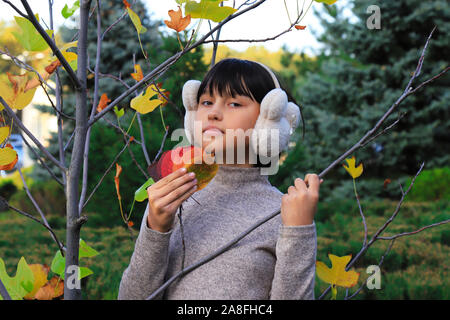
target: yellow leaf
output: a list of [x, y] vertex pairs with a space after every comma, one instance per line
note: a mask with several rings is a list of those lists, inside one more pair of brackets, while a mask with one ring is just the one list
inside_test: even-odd
[[[4, 79], [0, 80], [0, 94], [6, 102], [11, 109], [15, 109], [20, 110], [27, 106], [32, 100], [36, 91], [36, 87], [29, 89], [28, 84], [34, 80], [35, 76], [30, 80], [28, 78], [28, 74], [20, 75], [13, 75], [7, 72], [9, 82]], [[5, 108], [1, 105], [0, 111]]]
[[30, 264], [29, 266], [32, 271], [34, 275], [34, 283], [32, 291], [28, 293], [28, 294], [23, 297], [26, 299], [33, 299], [35, 298], [35, 294], [37, 293], [39, 289], [47, 283], [47, 279], [48, 273], [50, 268], [46, 265], [38, 264]]
[[0, 166], [7, 165], [14, 161], [15, 161], [16, 157], [17, 157], [17, 153], [14, 149], [7, 147], [0, 149]]
[[131, 20], [136, 29], [139, 35], [140, 34], [146, 32], [147, 30], [144, 26], [143, 28], [141, 21], [139, 17], [130, 7], [126, 7], [126, 11], [127, 10]]
[[[162, 100], [156, 99], [150, 100], [154, 95], [158, 94], [156, 87], [152, 84], [145, 89], [141, 94], [131, 100], [130, 107], [140, 113], [145, 114], [153, 111], [153, 110], [164, 102]], [[161, 89], [159, 90], [163, 92], [165, 90]]]
[[359, 273], [352, 271], [345, 271], [345, 267], [351, 259], [351, 255], [340, 257], [332, 254], [328, 254], [329, 257], [332, 263], [332, 268], [330, 268], [321, 261], [316, 261], [316, 272], [318, 277], [323, 281], [330, 284], [347, 288], [354, 287], [352, 286], [356, 285], [359, 277]]
[[1, 144], [6, 140], [9, 135], [10, 128], [8, 127], [10, 126], [2, 126], [4, 127], [0, 127], [0, 144]]
[[348, 165], [348, 167], [343, 164], [343, 166], [349, 173], [353, 178], [354, 179], [358, 177], [362, 174], [363, 170], [363, 165], [361, 162], [358, 167], [355, 167], [355, 156], [351, 156], [353, 157], [349, 159], [344, 159], [347, 161]]
[[139, 64], [135, 64], [134, 67], [136, 72], [135, 73], [131, 73], [131, 76], [137, 81], [141, 81], [143, 78], [143, 73], [141, 68]]

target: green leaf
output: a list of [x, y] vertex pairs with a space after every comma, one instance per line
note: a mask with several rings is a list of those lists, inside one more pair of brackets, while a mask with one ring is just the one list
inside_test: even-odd
[[64, 7], [61, 12], [62, 16], [67, 19], [68, 18], [74, 14], [77, 9], [79, 9], [80, 5], [79, 0], [77, 0], [72, 6], [70, 9], [67, 5], [67, 3]]
[[333, 3], [337, 2], [337, 0], [313, 0], [319, 3], [324, 3], [328, 5], [335, 4]]
[[[21, 300], [27, 294], [32, 291], [34, 283], [34, 277], [33, 273], [31, 269], [26, 262], [25, 258], [22, 256], [18, 264], [16, 273], [15, 277], [11, 277], [7, 274], [4, 261], [0, 257], [0, 278], [6, 289], [13, 300]], [[1, 296], [0, 295], [0, 300], [3, 300]]]
[[196, 18], [207, 19], [211, 20], [215, 22], [219, 22], [223, 20], [238, 10], [228, 6], [219, 7], [219, 5], [223, 0], [201, 0], [200, 4], [191, 0], [186, 2], [185, 9], [185, 15], [190, 14], [192, 18]]
[[99, 254], [99, 252], [92, 248], [93, 247], [88, 246], [84, 240], [80, 239], [79, 258], [87, 257], [91, 257], [95, 256]]
[[137, 201], [141, 202], [148, 198], [148, 194], [146, 189], [151, 185], [155, 183], [153, 179], [153, 178], [150, 177], [140, 188], [135, 191], [135, 201]]
[[90, 275], [93, 274], [93, 271], [90, 269], [86, 267], [79, 267], [78, 274], [78, 279], [80, 280], [85, 277]]
[[[12, 32], [15, 37], [20, 44], [28, 51], [41, 51], [45, 50], [49, 47], [44, 39], [35, 28], [31, 22], [27, 19], [22, 17], [15, 16], [14, 18], [21, 30], [23, 32], [21, 33]], [[51, 37], [53, 34], [53, 30], [46, 30], [46, 33]], [[37, 13], [36, 16], [37, 21], [39, 21], [39, 17]]]
[[118, 118], [121, 118], [124, 114], [124, 108], [123, 108], [119, 110], [117, 106], [113, 106], [115, 107], [113, 108], [115, 113]]
[[[65, 271], [65, 257], [62, 257], [60, 250], [58, 250], [55, 255], [52, 262], [51, 267], [51, 271], [60, 276], [64, 281]], [[100, 253], [94, 249], [86, 244], [85, 240], [80, 239], [79, 254], [79, 258], [87, 257], [91, 257], [95, 256]], [[82, 274], [82, 278], [93, 273], [90, 269], [83, 267], [79, 268], [79, 279]]]
[[65, 265], [65, 257], [62, 257], [60, 250], [57, 250], [57, 251], [52, 261], [51, 267], [51, 271], [59, 275], [64, 281]]

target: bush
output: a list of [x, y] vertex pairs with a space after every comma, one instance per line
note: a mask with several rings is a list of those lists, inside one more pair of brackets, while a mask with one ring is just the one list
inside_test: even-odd
[[[36, 181], [33, 185], [29, 187], [31, 194], [43, 212], [47, 215], [56, 214], [56, 215], [65, 216], [66, 210], [66, 197], [62, 186], [54, 180], [50, 180], [46, 181]], [[38, 213], [28, 196], [25, 190], [21, 190], [13, 195], [9, 201], [11, 205], [28, 213], [33, 214], [38, 214]]]
[[[412, 188], [407, 196], [409, 200], [420, 201], [435, 201], [441, 199], [450, 199], [450, 167], [444, 167], [442, 168], [438, 168], [427, 170], [422, 170], [416, 179]], [[404, 190], [408, 188], [413, 178], [408, 178], [403, 186]]]
[[7, 200], [9, 200], [13, 194], [17, 192], [18, 189], [12, 180], [5, 179], [1, 179], [0, 182], [0, 195], [6, 199]]

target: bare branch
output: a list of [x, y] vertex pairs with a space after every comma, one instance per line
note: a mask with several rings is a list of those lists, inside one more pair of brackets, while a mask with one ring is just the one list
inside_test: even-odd
[[19, 133], [22, 138], [22, 139], [28, 147], [33, 153], [42, 166], [46, 169], [55, 180], [58, 183], [64, 188], [64, 184], [51, 170], [45, 162], [41, 159], [40, 155], [36, 152], [34, 148], [33, 149], [20, 131]]
[[106, 176], [111, 170], [113, 166], [117, 161], [120, 156], [126, 149], [131, 141], [131, 139], [129, 139], [127, 143], [122, 149], [116, 156], [108, 168], [100, 179], [96, 186], [94, 188], [89, 196], [85, 202], [84, 201], [83, 208], [84, 208], [88, 202], [100, 185]]
[[34, 216], [23, 211], [10, 205], [9, 204], [6, 200], [0, 196], [0, 200], [2, 200], [8, 207], [8, 209], [10, 209], [40, 224], [46, 228], [52, 235], [58, 245], [59, 249], [62, 250], [61, 253], [64, 258], [64, 252], [66, 249], [63, 245], [58, 239], [56, 235], [52, 229], [47, 225], [38, 219], [34, 217]]
[[450, 222], [450, 218], [446, 220], [442, 221], [429, 225], [422, 227], [419, 229], [414, 231], [406, 232], [387, 237], [377, 237], [377, 239], [382, 240], [391, 240], [396, 239], [400, 237], [416, 234], [424, 230], [443, 224], [449, 223]]
[[18, 171], [20, 175], [23, 185], [24, 188], [27, 194], [33, 205], [40, 215], [43, 222], [42, 222], [49, 231], [53, 239], [57, 244], [60, 250], [64, 257], [63, 250], [63, 245], [57, 238], [49, 224], [45, 216], [45, 215], [32, 195], [29, 189], [25, 179], [22, 172], [20, 168], [18, 168]]
[[7, 290], [6, 289], [6, 288], [0, 278], [0, 294], [4, 300], [12, 300], [12, 299]]

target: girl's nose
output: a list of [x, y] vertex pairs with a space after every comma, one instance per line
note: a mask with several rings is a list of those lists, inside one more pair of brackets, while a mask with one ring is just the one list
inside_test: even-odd
[[215, 102], [208, 110], [208, 120], [222, 120], [223, 115], [222, 114], [222, 110], [221, 112], [219, 103]]

